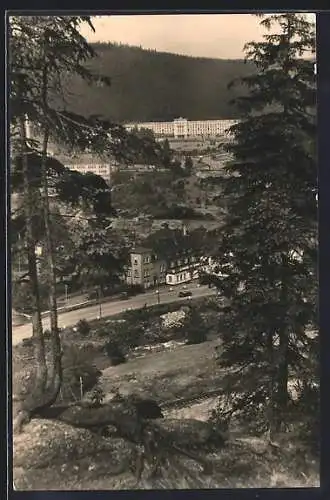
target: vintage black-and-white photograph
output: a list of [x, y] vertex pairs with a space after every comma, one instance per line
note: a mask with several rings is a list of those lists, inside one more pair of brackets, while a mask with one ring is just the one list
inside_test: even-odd
[[12, 338], [13, 476], [15, 490], [97, 490], [271, 488], [319, 486], [319, 366], [317, 253], [318, 245], [317, 203], [315, 15], [306, 12], [251, 14], [163, 14], [83, 16], [75, 15], [10, 15], [8, 19], [8, 84], [11, 210], [10, 214]]

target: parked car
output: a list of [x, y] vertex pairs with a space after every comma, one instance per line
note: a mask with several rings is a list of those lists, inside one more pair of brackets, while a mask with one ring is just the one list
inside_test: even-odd
[[128, 292], [122, 292], [119, 296], [120, 300], [124, 300], [128, 299], [130, 295], [129, 294]]
[[192, 296], [192, 292], [191, 291], [183, 290], [179, 292], [178, 296], [181, 297], [190, 297]]

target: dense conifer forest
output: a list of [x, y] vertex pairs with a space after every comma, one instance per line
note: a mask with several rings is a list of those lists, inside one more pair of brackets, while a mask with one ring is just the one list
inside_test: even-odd
[[75, 111], [86, 115], [97, 114], [116, 122], [145, 121], [169, 121], [181, 115], [189, 119], [230, 119], [238, 117], [237, 110], [230, 104], [230, 100], [241, 94], [243, 89], [238, 86], [227, 90], [228, 83], [235, 78], [240, 78], [255, 71], [251, 61], [245, 64], [243, 60], [229, 60], [194, 57], [158, 52], [130, 46], [107, 43], [100, 43], [93, 46], [99, 56], [88, 62], [89, 68], [111, 77], [111, 87], [97, 88], [88, 85], [77, 77], [68, 84], [69, 94], [68, 101], [69, 107]]

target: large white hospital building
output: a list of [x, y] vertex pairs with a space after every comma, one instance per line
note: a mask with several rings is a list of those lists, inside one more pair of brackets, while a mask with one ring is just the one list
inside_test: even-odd
[[210, 136], [212, 137], [228, 135], [228, 128], [237, 123], [237, 120], [207, 120], [191, 121], [185, 118], [180, 117], [180, 118], [175, 119], [171, 122], [155, 122], [133, 123], [129, 123], [123, 126], [129, 131], [135, 128], [140, 129], [148, 129], [154, 132], [155, 136], [180, 138], [197, 137], [205, 137]]

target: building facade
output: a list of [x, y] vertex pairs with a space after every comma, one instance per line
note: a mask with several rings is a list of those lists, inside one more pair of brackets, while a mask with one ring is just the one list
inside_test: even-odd
[[130, 261], [127, 269], [126, 280], [127, 284], [132, 285], [139, 285], [145, 288], [166, 284], [173, 286], [189, 282], [199, 277], [199, 273], [204, 265], [204, 258], [193, 255], [183, 255], [169, 261], [164, 259], [160, 259], [154, 254], [152, 250], [147, 248], [137, 247], [130, 252]]
[[112, 176], [113, 172], [117, 171], [119, 167], [117, 162], [114, 160], [106, 162], [100, 162], [100, 159], [91, 154], [80, 154], [71, 156], [57, 155], [57, 158], [63, 165], [71, 170], [77, 171], [83, 174], [92, 173], [101, 177], [110, 185], [111, 184]]
[[201, 258], [193, 255], [186, 255], [169, 262], [166, 274], [166, 284], [174, 286], [180, 284], [190, 282], [191, 280], [198, 279], [199, 275], [199, 271], [201, 270], [203, 264]]
[[157, 137], [166, 137], [183, 138], [229, 136], [228, 128], [237, 123], [237, 120], [205, 120], [191, 121], [181, 117], [176, 119], [171, 122], [156, 122], [130, 123], [123, 126], [127, 129], [125, 130], [131, 131], [135, 128], [140, 129], [150, 129]]
[[[61, 146], [49, 140], [48, 151], [49, 156], [53, 156], [66, 167], [72, 170], [77, 171], [83, 174], [92, 173], [101, 177], [110, 185], [113, 172], [118, 170], [119, 165], [117, 161], [112, 159], [105, 161], [100, 160], [97, 156], [90, 153], [82, 153], [66, 154]], [[26, 128], [27, 137], [35, 140], [41, 142], [41, 137], [38, 128], [33, 124], [27, 121]]]
[[127, 271], [127, 284], [132, 285], [140, 285], [146, 288], [166, 283], [166, 261], [160, 259], [155, 255], [151, 249], [141, 247], [137, 247], [130, 252], [130, 262]]

